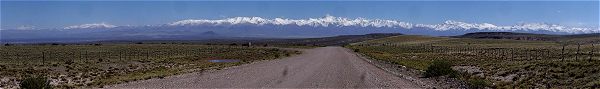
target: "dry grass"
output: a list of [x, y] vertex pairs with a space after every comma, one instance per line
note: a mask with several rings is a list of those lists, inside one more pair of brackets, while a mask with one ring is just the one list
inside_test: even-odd
[[[297, 53], [296, 51], [282, 50], [271, 48], [243, 47], [241, 46], [219, 46], [168, 44], [135, 44], [119, 45], [102, 45], [98, 46], [84, 45], [71, 45], [61, 46], [57, 45], [51, 46], [2, 46], [0, 49], [0, 80], [0, 87], [8, 88], [15, 87], [15, 83], [27, 77], [31, 76], [44, 75], [52, 80], [51, 84], [59, 88], [98, 87], [105, 85], [145, 79], [154, 78], [159, 78], [171, 75], [189, 72], [193, 70], [213, 69], [237, 65], [259, 60], [268, 60], [291, 55]], [[225, 63], [217, 63], [209, 62], [210, 59], [237, 59], [241, 62]]]
[[[562, 51], [562, 44], [557, 42], [543, 41], [502, 40], [492, 39], [466, 39], [437, 37], [417, 36], [397, 36], [392, 37], [362, 42], [352, 44], [346, 47], [353, 49], [358, 52], [379, 60], [388, 61], [415, 69], [424, 70], [431, 64], [432, 60], [447, 60], [452, 62], [456, 66], [473, 66], [480, 67], [484, 72], [484, 79], [495, 82], [492, 87], [501, 88], [570, 88], [574, 87], [579, 88], [587, 88], [597, 86], [600, 79], [600, 44], [595, 44], [596, 47], [592, 48], [591, 45], [580, 45], [578, 54], [577, 49], [577, 45], [569, 45], [565, 47], [565, 51]], [[595, 50], [592, 56], [591, 50]], [[464, 78], [470, 81], [471, 78]]]

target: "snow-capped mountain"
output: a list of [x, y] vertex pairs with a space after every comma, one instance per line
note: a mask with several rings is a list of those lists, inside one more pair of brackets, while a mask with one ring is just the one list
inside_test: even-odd
[[588, 28], [568, 27], [555, 24], [537, 23], [529, 23], [521, 24], [510, 26], [498, 26], [493, 24], [487, 23], [471, 23], [448, 20], [443, 23], [439, 24], [413, 24], [408, 22], [404, 22], [393, 20], [371, 19], [360, 18], [352, 19], [327, 15], [322, 18], [296, 19], [285, 19], [283, 18], [267, 19], [259, 17], [239, 17], [211, 20], [204, 19], [196, 20], [192, 19], [173, 22], [168, 24], [170, 26], [186, 26], [209, 25], [215, 26], [224, 25], [252, 24], [261, 26], [262, 25], [293, 25], [300, 26], [323, 27], [343, 27], [350, 26], [363, 27], [386, 28], [394, 28], [405, 29], [420, 28], [424, 30], [449, 31], [447, 30], [473, 30], [496, 31], [545, 31], [561, 33], [577, 34], [586, 33], [596, 33], [600, 32], [599, 29]]
[[[318, 37], [342, 35], [350, 35], [374, 33], [397, 33], [423, 35], [450, 36], [474, 32], [516, 32], [527, 33], [550, 34], [571, 34], [600, 33], [599, 28], [592, 28], [570, 27], [556, 24], [538, 23], [526, 23], [509, 26], [502, 26], [489, 23], [472, 23], [449, 20], [439, 24], [416, 24], [394, 20], [376, 19], [335, 17], [327, 15], [321, 18], [296, 19], [278, 18], [271, 19], [258, 17], [238, 17], [219, 19], [192, 19], [176, 21], [170, 23], [155, 25], [133, 26], [118, 26], [105, 23], [98, 23], [69, 26], [62, 28], [25, 30], [13, 29], [2, 29], [0, 40], [46, 39], [75, 39], [98, 40], [120, 40], [143, 39], [201, 39], [219, 37]], [[206, 35], [205, 32], [214, 33], [218, 33], [218, 35]]]
[[173, 26], [179, 26], [202, 25], [228, 25], [245, 24], [266, 25], [264, 24], [277, 25], [289, 25], [306, 26], [319, 27], [317, 26], [326, 27], [333, 26], [337, 27], [346, 26], [374, 27], [393, 27], [391, 28], [400, 27], [409, 29], [412, 28], [412, 24], [408, 23], [391, 20], [386, 20], [376, 19], [372, 20], [363, 18], [351, 19], [327, 15], [326, 17], [320, 18], [298, 19], [288, 19], [280, 18], [270, 19], [266, 19], [259, 17], [239, 17], [229, 18], [217, 20], [192, 20], [194, 19], [186, 20], [182, 20], [167, 24]]
[[77, 25], [64, 27], [63, 29], [100, 29], [113, 28], [117, 27], [117, 26], [109, 24], [103, 23], [94, 23], [92, 24], [87, 24]]

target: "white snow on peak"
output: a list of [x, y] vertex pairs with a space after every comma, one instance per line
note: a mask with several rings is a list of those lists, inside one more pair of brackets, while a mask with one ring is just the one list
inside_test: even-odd
[[473, 29], [482, 30], [493, 30], [498, 28], [500, 27], [493, 24], [485, 23], [478, 24], [474, 23], [459, 22], [459, 21], [448, 20], [441, 24], [427, 25], [429, 24], [417, 24], [417, 27], [431, 28], [432, 29], [441, 31], [450, 30], [458, 30], [456, 29], [467, 30]]
[[21, 30], [33, 30], [37, 28], [35, 26], [27, 25], [22, 25], [24, 26], [20, 26], [14, 29]]
[[600, 33], [600, 29], [592, 28], [585, 28], [571, 27], [563, 26], [555, 24], [537, 23], [531, 23], [519, 24], [511, 26], [500, 26], [488, 23], [471, 23], [449, 20], [444, 22], [440, 24], [414, 24], [407, 22], [403, 22], [395, 20], [375, 19], [357, 18], [353, 19], [341, 17], [337, 17], [329, 15], [327, 15], [321, 18], [295, 19], [280, 18], [268, 19], [263, 18], [259, 17], [237, 17], [213, 20], [204, 19], [196, 20], [193, 19], [177, 21], [167, 25], [174, 26], [182, 26], [205, 25], [226, 25], [247, 24], [266, 25], [264, 24], [277, 25], [293, 25], [302, 26], [323, 27], [327, 27], [334, 26], [339, 27], [346, 26], [375, 27], [379, 28], [381, 27], [396, 28], [411, 29], [416, 27], [424, 29], [431, 29], [439, 31], [454, 30], [480, 30], [503, 31], [548, 31], [555, 32], [578, 33]]
[[87, 24], [77, 25], [64, 27], [63, 29], [85, 29], [100, 28], [112, 28], [117, 27], [117, 26], [109, 24], [103, 23], [94, 23], [90, 24]]
[[252, 24], [263, 25], [267, 24], [276, 25], [287, 25], [308, 26], [319, 27], [319, 26], [323, 27], [336, 26], [357, 26], [366, 27], [370, 26], [375, 27], [395, 27], [412, 28], [412, 24], [404, 22], [400, 22], [392, 20], [368, 19], [361, 18], [351, 19], [327, 15], [321, 18], [297, 19], [290, 19], [282, 18], [266, 19], [259, 17], [237, 17], [214, 20], [201, 19], [199, 20], [190, 19], [188, 20], [183, 20], [170, 23], [167, 25], [176, 26], [202, 25], [222, 25], [227, 24], [231, 25], [240, 24]]
[[578, 33], [596, 33], [600, 32], [600, 29], [568, 27], [554, 24], [538, 23], [531, 23], [521, 24], [510, 26], [500, 26], [488, 23], [471, 23], [449, 20], [444, 22], [440, 24], [415, 24], [393, 20], [375, 19], [358, 18], [352, 19], [342, 17], [338, 17], [327, 15], [321, 18], [295, 19], [280, 18], [268, 19], [263, 18], [259, 17], [237, 17], [221, 19], [213, 20], [203, 19], [197, 20], [193, 19], [177, 21], [167, 25], [174, 26], [182, 26], [205, 25], [226, 25], [247, 24], [266, 25], [264, 24], [277, 25], [294, 25], [301, 26], [324, 27], [328, 27], [333, 26], [337, 27], [348, 26], [370, 27], [374, 27], [381, 28], [379, 27], [398, 28], [411, 29], [417, 27], [436, 30], [440, 31], [453, 30], [482, 30], [505, 31], [548, 31], [555, 32]]
[[440, 31], [451, 30], [482, 30], [503, 31], [545, 31], [556, 32], [577, 33], [599, 33], [600, 29], [585, 28], [569, 27], [559, 25], [555, 24], [537, 23], [529, 23], [521, 24], [510, 26], [498, 26], [493, 24], [487, 23], [480, 23], [482, 24], [474, 23], [469, 23], [456, 21], [448, 20], [441, 24], [435, 24], [431, 25], [427, 24], [417, 24], [416, 27], [421, 27], [428, 28]]
[[571, 27], [563, 26], [555, 24], [539, 23], [527, 23], [523, 24], [520, 24], [513, 26], [502, 27], [505, 29], [503, 30], [515, 30], [534, 31], [545, 31], [558, 32], [577, 33], [599, 33], [600, 31], [600, 29], [586, 28]]

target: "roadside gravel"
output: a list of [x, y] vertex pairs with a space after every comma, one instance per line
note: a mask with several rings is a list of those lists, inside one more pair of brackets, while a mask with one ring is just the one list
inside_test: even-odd
[[303, 54], [277, 60], [257, 62], [220, 70], [192, 73], [173, 76], [160, 79], [152, 79], [107, 86], [104, 88], [424, 88], [424, 87], [411, 81], [385, 71], [366, 61], [347, 49], [340, 47], [322, 47], [311, 49], [302, 49]]

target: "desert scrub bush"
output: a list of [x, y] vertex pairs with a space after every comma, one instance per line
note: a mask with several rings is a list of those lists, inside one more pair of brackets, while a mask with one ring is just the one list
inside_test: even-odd
[[[61, 74], [68, 73], [68, 77], [72, 77], [78, 73], [85, 73], [87, 78], [74, 78], [70, 81], [90, 80], [92, 82], [81, 82], [59, 83], [52, 85], [55, 88], [65, 88], [69, 86], [81, 84], [90, 87], [100, 86], [117, 83], [122, 83], [119, 81], [132, 81], [137, 79], [152, 78], [173, 75], [176, 73], [181, 73], [198, 68], [203, 69], [210, 66], [225, 67], [234, 66], [234, 63], [214, 63], [206, 61], [212, 59], [233, 59], [242, 60], [239, 64], [251, 62], [255, 60], [268, 60], [275, 59], [279, 57], [290, 56], [295, 52], [299, 51], [284, 50], [272, 48], [236, 47], [215, 45], [211, 46], [203, 45], [156, 44], [145, 44], [116, 44], [92, 46], [88, 45], [47, 46], [29, 45], [4, 47], [0, 48], [0, 76], [5, 77], [18, 77], [19, 75], [38, 74], [44, 73], [48, 76], [58, 76]], [[19, 86], [17, 81], [9, 81], [10, 86]], [[158, 66], [170, 66], [164, 69], [153, 71]], [[52, 69], [66, 69], [63, 71], [55, 71]], [[77, 89], [81, 86], [73, 86]], [[54, 79], [63, 79], [61, 78], [51, 78]], [[30, 66], [32, 65], [41, 65], [39, 66]]]
[[450, 75], [450, 77], [456, 77], [457, 73], [457, 72], [452, 69], [451, 66], [452, 66], [449, 62], [441, 60], [434, 60], [427, 68], [424, 74], [425, 77], [435, 77], [439, 76]]
[[486, 87], [488, 87], [492, 84], [490, 82], [484, 79], [478, 78], [474, 78], [476, 79], [472, 79], [468, 80], [468, 84], [469, 88], [474, 89], [482, 89]]
[[52, 89], [52, 87], [49, 83], [49, 82], [46, 77], [28, 77], [30, 78], [25, 78], [20, 84], [20, 88], [25, 89]]
[[596, 80], [598, 81], [588, 83], [585, 87], [589, 88], [593, 88], [596, 89], [600, 88], [600, 80]]

